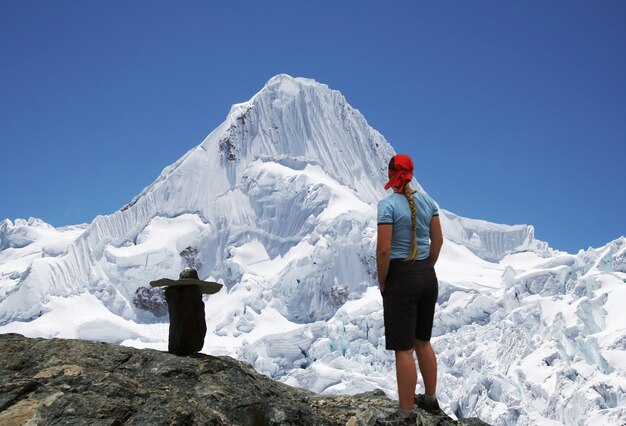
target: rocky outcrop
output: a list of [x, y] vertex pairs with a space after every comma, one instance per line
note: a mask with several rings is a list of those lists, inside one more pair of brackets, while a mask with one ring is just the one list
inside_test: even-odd
[[165, 298], [165, 294], [162, 288], [158, 288], [143, 286], [139, 286], [135, 292], [133, 299], [133, 305], [142, 310], [150, 312], [157, 317], [163, 317], [168, 315], [168, 309], [167, 302]]
[[[249, 365], [227, 357], [217, 357], [201, 354], [183, 357], [153, 350], [144, 350], [87, 341], [52, 339], [29, 339], [12, 333], [0, 336], [0, 425], [40, 424], [105, 425], [156, 425], [371, 425], [376, 418], [396, 410], [396, 404], [379, 391], [352, 396], [322, 396], [277, 382], [254, 371]], [[457, 422], [430, 416], [417, 409], [423, 425], [453, 424]], [[477, 419], [464, 419], [457, 423], [465, 425], [485, 425]]]

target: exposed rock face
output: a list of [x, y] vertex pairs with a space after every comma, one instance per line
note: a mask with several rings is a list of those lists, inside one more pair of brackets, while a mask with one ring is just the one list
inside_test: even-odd
[[137, 287], [133, 300], [133, 304], [138, 308], [152, 313], [157, 317], [165, 317], [168, 313], [168, 307], [165, 298], [164, 290], [162, 288], [146, 287]]
[[[394, 411], [397, 403], [386, 398], [381, 391], [352, 396], [321, 396], [277, 382], [257, 373], [248, 365], [227, 357], [216, 357], [200, 354], [189, 357], [179, 357], [166, 353], [77, 340], [43, 339], [29, 339], [13, 333], [0, 336], [0, 425], [38, 424], [109, 425], [152, 425], [156, 424], [185, 425], [372, 425], [378, 417]], [[417, 409], [423, 425], [453, 424], [457, 422], [431, 417]], [[465, 425], [485, 425], [478, 420], [466, 419], [457, 423]]]
[[179, 253], [184, 263], [187, 268], [192, 268], [199, 271], [202, 267], [202, 262], [197, 258], [198, 254], [198, 249], [194, 247], [189, 246]]

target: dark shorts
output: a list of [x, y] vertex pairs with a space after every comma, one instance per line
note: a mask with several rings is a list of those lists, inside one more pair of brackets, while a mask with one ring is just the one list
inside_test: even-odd
[[431, 337], [435, 307], [438, 295], [438, 283], [434, 268], [427, 260], [405, 261], [398, 258], [391, 261], [383, 295], [384, 318], [386, 349], [397, 351], [411, 350], [415, 345], [415, 340], [429, 341]]

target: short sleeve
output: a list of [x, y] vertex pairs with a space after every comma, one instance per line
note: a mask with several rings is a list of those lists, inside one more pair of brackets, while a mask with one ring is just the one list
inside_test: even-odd
[[439, 207], [437, 203], [427, 194], [425, 194], [427, 203], [431, 209], [431, 216], [438, 216], [439, 214]]
[[377, 223], [380, 224], [394, 224], [393, 215], [393, 210], [390, 202], [386, 199], [378, 202]]

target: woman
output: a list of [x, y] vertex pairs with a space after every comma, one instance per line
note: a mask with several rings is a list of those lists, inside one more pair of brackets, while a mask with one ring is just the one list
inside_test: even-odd
[[[378, 203], [378, 236], [376, 253], [379, 285], [383, 297], [386, 349], [395, 351], [396, 369], [399, 400], [399, 410], [390, 417], [376, 423], [382, 425], [396, 425], [415, 424], [416, 416], [413, 410], [414, 403], [434, 414], [441, 414], [436, 397], [437, 367], [435, 354], [430, 343], [438, 286], [434, 266], [437, 261], [443, 242], [438, 206], [429, 195], [411, 189], [409, 183], [413, 176], [413, 162], [407, 155], [396, 155], [389, 162], [389, 182], [385, 185], [385, 189], [393, 188], [393, 194]], [[417, 376], [413, 352], [416, 353], [420, 371], [424, 380], [425, 394], [415, 396]]]

